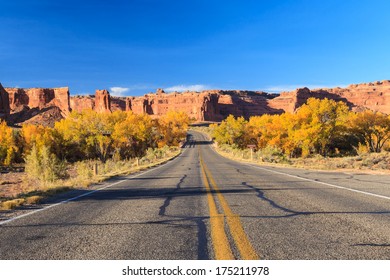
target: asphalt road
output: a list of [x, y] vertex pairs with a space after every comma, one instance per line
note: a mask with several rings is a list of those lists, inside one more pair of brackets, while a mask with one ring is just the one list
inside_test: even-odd
[[[0, 222], [0, 259], [255, 259], [390, 259], [390, 176], [310, 171], [310, 170], [255, 166], [226, 159], [215, 153], [210, 144], [202, 134], [190, 131], [190, 138], [181, 155], [166, 164], [139, 174], [108, 181], [100, 190], [66, 202], [53, 205], [19, 218]], [[73, 195], [86, 194], [81, 190]]]

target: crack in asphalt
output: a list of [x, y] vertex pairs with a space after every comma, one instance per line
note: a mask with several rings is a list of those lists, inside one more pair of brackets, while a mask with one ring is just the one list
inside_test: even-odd
[[160, 208], [159, 215], [161, 216], [165, 216], [166, 209], [170, 204], [171, 200], [173, 199], [174, 195], [177, 191], [181, 189], [181, 185], [184, 181], [187, 176], [186, 173], [179, 181], [177, 184], [175, 189], [171, 192], [169, 194], [165, 200], [163, 204]]

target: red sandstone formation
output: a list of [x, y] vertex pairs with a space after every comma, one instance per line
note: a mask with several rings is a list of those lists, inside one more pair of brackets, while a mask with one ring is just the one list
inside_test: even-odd
[[102, 113], [103, 112], [111, 112], [111, 100], [109, 92], [106, 90], [96, 90], [95, 97], [95, 111]]
[[130, 97], [126, 97], [125, 102], [125, 111], [132, 111], [132, 98]]
[[390, 114], [390, 81], [378, 81], [373, 83], [354, 84], [344, 88], [315, 89], [311, 90], [307, 88], [303, 88], [288, 92], [282, 92], [279, 97], [269, 101], [270, 107], [283, 110], [287, 112], [292, 112], [305, 103], [308, 98], [312, 97], [321, 99], [326, 98], [338, 101], [343, 101], [353, 110], [369, 109], [374, 111], [378, 111], [383, 113]]
[[182, 111], [187, 113], [190, 118], [201, 121], [220, 121], [229, 115], [249, 117], [255, 115], [267, 113], [280, 113], [281, 110], [269, 108], [267, 104], [267, 100], [275, 96], [264, 92], [242, 91], [233, 91], [213, 90], [198, 92], [186, 92], [182, 93], [176, 92], [166, 94], [163, 90], [159, 89], [155, 94], [147, 94], [141, 97], [128, 98], [126, 108], [137, 114], [145, 113], [157, 117], [164, 115], [169, 111]]
[[111, 97], [107, 90], [97, 90], [95, 96], [74, 96], [70, 97], [68, 88], [58, 88], [50, 89], [34, 88], [30, 89], [4, 88], [0, 85], [0, 118], [5, 119], [10, 123], [19, 123], [26, 122], [52, 124], [48, 119], [55, 119], [54, 121], [66, 116], [70, 110], [81, 112], [86, 109], [91, 109], [100, 112], [111, 112], [116, 110], [131, 111], [137, 114], [148, 114], [154, 117], [161, 117], [169, 111], [182, 111], [187, 113], [192, 119], [200, 121], [221, 121], [229, 115], [249, 117], [254, 115], [271, 114], [278, 114], [284, 112], [293, 112], [303, 104], [311, 97], [320, 98], [327, 98], [339, 101], [344, 101], [352, 110], [360, 110], [365, 108], [390, 114], [390, 81], [377, 82], [351, 85], [346, 88], [314, 89], [302, 88], [289, 92], [283, 92], [279, 95], [253, 91], [241, 91], [211, 90], [199, 92], [180, 92], [165, 93], [162, 89], [158, 89], [156, 93], [150, 93], [140, 97]]
[[105, 90], [101, 91], [97, 90], [96, 92], [100, 92], [95, 95], [75, 96], [70, 96], [70, 103], [72, 111], [81, 112], [86, 109], [93, 110], [96, 108], [96, 111], [102, 112], [117, 111], [115, 110], [126, 111], [126, 102], [127, 102], [125, 97], [118, 97], [110, 96], [109, 92]]
[[217, 106], [220, 113], [224, 118], [231, 114], [237, 117], [242, 116], [246, 118], [253, 116], [267, 114], [279, 114], [284, 112], [278, 108], [273, 108], [269, 106], [269, 102], [277, 96], [276, 94], [271, 94], [263, 92], [243, 91], [236, 91], [220, 91], [220, 93]]
[[84, 110], [88, 109], [93, 110], [95, 107], [95, 99], [94, 95], [88, 95], [84, 96], [71, 96], [70, 99], [70, 106], [72, 111], [81, 112]]
[[54, 106], [59, 108], [63, 116], [65, 116], [70, 112], [70, 107], [69, 90], [67, 86], [62, 88], [32, 88], [28, 89], [16, 88], [6, 88], [6, 90], [9, 94], [9, 98], [10, 106], [11, 111], [15, 111], [19, 107], [23, 106], [27, 106], [31, 109], [36, 108], [42, 109], [47, 107]]
[[70, 106], [72, 111], [81, 112], [85, 110], [95, 110], [98, 112], [110, 112], [111, 106], [111, 102], [112, 98], [107, 90], [96, 90], [96, 91], [95, 95], [83, 95], [71, 96], [70, 99]]
[[124, 97], [116, 97], [112, 96], [110, 97], [111, 101], [111, 106], [110, 108], [112, 112], [117, 111], [126, 111], [126, 98]]
[[55, 123], [63, 118], [62, 113], [59, 107], [53, 106], [52, 107], [48, 107], [44, 109], [37, 112], [36, 114], [35, 114], [31, 112], [34, 110], [31, 110], [27, 113], [32, 113], [23, 123], [33, 124], [38, 125], [43, 125], [53, 127]]
[[32, 88], [28, 89], [16, 88], [5, 88], [5, 89], [9, 95], [9, 102], [10, 110], [8, 118], [8, 123], [15, 124], [28, 122], [28, 120], [33, 119], [32, 123], [39, 123], [50, 126], [54, 125], [54, 122], [66, 117], [70, 111], [70, 100], [68, 87], [61, 88]]
[[2, 119], [7, 120], [10, 113], [9, 95], [8, 93], [3, 87], [0, 82], [0, 120]]

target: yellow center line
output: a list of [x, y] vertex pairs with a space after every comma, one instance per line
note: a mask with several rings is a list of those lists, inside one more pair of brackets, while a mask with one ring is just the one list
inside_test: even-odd
[[214, 248], [215, 256], [217, 260], [233, 260], [234, 256], [229, 245], [228, 239], [225, 232], [224, 227], [224, 214], [218, 214], [217, 208], [214, 199], [212, 195], [210, 186], [204, 169], [202, 163], [201, 159], [202, 172], [203, 180], [206, 187], [210, 216], [211, 234], [212, 241]]
[[[215, 181], [203, 160], [201, 151], [198, 146], [201, 167], [203, 179], [205, 183], [207, 192], [211, 221], [211, 229], [212, 241], [214, 245], [214, 249], [217, 259], [229, 259], [233, 259], [233, 255], [229, 245], [227, 237], [224, 228], [224, 216], [226, 217], [229, 229], [234, 241], [234, 242], [238, 249], [242, 259], [249, 260], [260, 259], [250, 242], [248, 237], [245, 232], [241, 223], [239, 215], [236, 214], [232, 211], [223, 195], [215, 182]], [[219, 201], [222, 207], [224, 214], [218, 214], [216, 205], [212, 193], [213, 189], [216, 193]], [[217, 217], [218, 221], [213, 221], [212, 217]], [[220, 249], [222, 249], [228, 251], [222, 254]], [[210, 187], [209, 180], [210, 182], [212, 187]]]

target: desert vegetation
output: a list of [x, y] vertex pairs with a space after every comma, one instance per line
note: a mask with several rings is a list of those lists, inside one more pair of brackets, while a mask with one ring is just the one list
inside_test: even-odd
[[[389, 169], [390, 159], [387, 152], [390, 148], [390, 117], [384, 114], [367, 110], [352, 113], [344, 103], [326, 99], [322, 100], [311, 98], [294, 113], [286, 113], [279, 115], [269, 115], [255, 116], [247, 120], [241, 117], [237, 118], [230, 116], [218, 125], [211, 125], [207, 132], [211, 135], [218, 145], [218, 150], [235, 158], [251, 159], [266, 162], [282, 162], [286, 163], [297, 162], [302, 163], [310, 161], [312, 165], [315, 158], [317, 162], [331, 158], [355, 158], [347, 162], [339, 160], [335, 167], [347, 166], [353, 167], [364, 167], [360, 165], [353, 165], [354, 161], [364, 163], [364, 166], [375, 166], [375, 164], [370, 164], [368, 158], [383, 158], [382, 169]], [[381, 157], [372, 154], [382, 153]], [[253, 152], [247, 147], [252, 147]]]
[[[86, 186], [92, 183], [115, 175], [128, 173], [155, 164], [179, 154], [179, 144], [185, 137], [189, 121], [188, 115], [181, 112], [170, 112], [158, 119], [153, 119], [147, 115], [137, 115], [130, 112], [116, 111], [112, 113], [98, 113], [92, 110], [86, 110], [81, 113], [73, 112], [66, 118], [56, 123], [53, 128], [40, 125], [25, 124], [19, 129], [10, 128], [4, 121], [0, 123], [0, 163], [2, 169], [12, 170], [12, 167], [24, 168], [22, 192], [11, 198], [5, 195], [1, 196], [2, 208], [11, 208], [24, 203], [38, 202], [45, 195], [75, 187]], [[8, 184], [8, 181], [1, 182], [0, 187]]]

